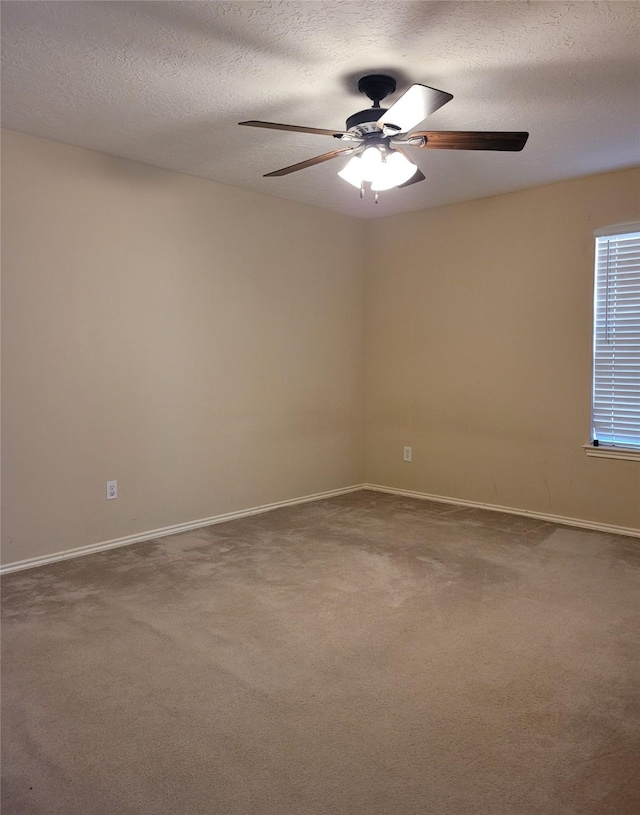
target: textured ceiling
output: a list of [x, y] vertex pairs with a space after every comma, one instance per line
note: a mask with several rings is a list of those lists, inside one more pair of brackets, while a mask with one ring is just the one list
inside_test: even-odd
[[[640, 4], [636, 2], [412, 2], [388, 0], [297, 2], [2, 2], [3, 55], [2, 110], [4, 127], [364, 218], [375, 217], [491, 195], [573, 177], [640, 164]], [[331, 138], [237, 127], [237, 122], [251, 118], [328, 128], [343, 128], [346, 117], [370, 104], [356, 89], [357, 78], [367, 72], [389, 72], [398, 78], [398, 93], [416, 81], [453, 93], [454, 99], [424, 122], [427, 130], [529, 130], [531, 138], [522, 153], [412, 151], [427, 180], [408, 188], [382, 193], [378, 206], [336, 176], [346, 161], [339, 159], [281, 178], [263, 179], [262, 174], [336, 148]]]

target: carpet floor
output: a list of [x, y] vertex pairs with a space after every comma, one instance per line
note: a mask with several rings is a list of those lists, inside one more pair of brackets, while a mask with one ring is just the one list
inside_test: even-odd
[[8, 575], [3, 578], [2, 815], [584, 815], [640, 813], [640, 541], [633, 539], [569, 528], [520, 517], [363, 491]]

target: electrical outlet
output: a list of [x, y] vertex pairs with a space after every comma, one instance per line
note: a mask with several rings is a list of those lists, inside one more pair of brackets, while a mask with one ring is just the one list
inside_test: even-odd
[[411, 462], [412, 460], [412, 447], [408, 446], [405, 446], [403, 452], [403, 460], [406, 462]]
[[106, 481], [106, 496], [107, 500], [117, 499], [117, 480]]

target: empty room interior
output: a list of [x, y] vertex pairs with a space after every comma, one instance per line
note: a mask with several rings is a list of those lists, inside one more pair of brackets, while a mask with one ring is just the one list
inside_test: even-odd
[[640, 807], [640, 2], [406, 2], [399, 0], [183, 2], [4, 2], [2, 9], [2, 814], [18, 815], [632, 815]]

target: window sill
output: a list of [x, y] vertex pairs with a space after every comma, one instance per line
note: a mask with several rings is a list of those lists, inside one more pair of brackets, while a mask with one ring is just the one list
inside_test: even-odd
[[594, 457], [598, 457], [636, 461], [640, 461], [640, 450], [628, 448], [613, 447], [599, 446], [595, 447], [589, 443], [582, 446], [587, 456]]

